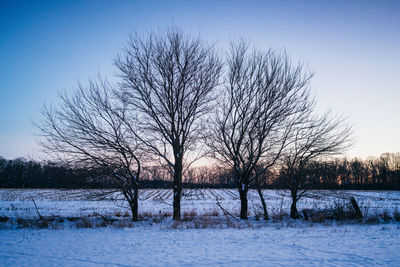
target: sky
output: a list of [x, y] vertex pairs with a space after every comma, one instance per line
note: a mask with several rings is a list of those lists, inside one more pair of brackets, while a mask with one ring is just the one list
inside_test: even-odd
[[317, 111], [322, 112], [330, 109], [335, 113], [348, 117], [354, 129], [355, 146], [347, 152], [346, 156], [364, 158], [387, 152], [400, 152], [400, 1], [217, 1], [68, 1], [14, 1], [0, 0], [0, 156], [10, 159], [19, 157], [36, 158], [40, 153], [37, 136], [38, 132], [33, 123], [41, 120], [41, 111], [44, 104], [57, 104], [59, 92], [74, 90], [79, 82], [83, 83], [99, 75], [112, 78], [117, 73], [112, 61], [127, 42], [129, 34], [135, 31], [144, 34], [162, 27], [174, 25], [191, 34], [200, 35], [220, 49], [226, 47], [229, 42], [243, 38], [253, 43], [258, 49], [285, 48], [294, 61], [301, 61], [315, 74], [310, 85], [317, 102]]

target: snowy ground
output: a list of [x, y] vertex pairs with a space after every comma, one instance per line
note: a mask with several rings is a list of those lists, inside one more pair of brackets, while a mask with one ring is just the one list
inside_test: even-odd
[[122, 229], [108, 228], [86, 229], [42, 230], [31, 230], [27, 229], [0, 231], [0, 266], [7, 266], [178, 266], [333, 266], [399, 266], [400, 262], [400, 227], [388, 223], [387, 225], [362, 225], [295, 227], [284, 228], [268, 227], [256, 229], [210, 229], [170, 230], [134, 228]]
[[[378, 221], [373, 224], [353, 222], [343, 224], [332, 222], [317, 223], [301, 221], [286, 220], [265, 222], [254, 217], [260, 210], [259, 199], [256, 191], [249, 191], [249, 202], [250, 220], [246, 222], [239, 222], [230, 227], [216, 202], [234, 215], [238, 214], [239, 201], [237, 191], [229, 189], [186, 190], [182, 199], [182, 213], [192, 213], [196, 216], [206, 218], [196, 226], [196, 221], [176, 225], [169, 216], [163, 216], [171, 213], [172, 191], [149, 189], [140, 191], [140, 214], [147, 216], [160, 216], [164, 218], [154, 224], [151, 218], [135, 224], [110, 224], [92, 229], [93, 224], [86, 225], [67, 218], [118, 218], [118, 222], [129, 221], [129, 210], [118, 194], [105, 198], [92, 196], [101, 191], [69, 190], [38, 190], [0, 189], [0, 225], [0, 266], [179, 266], [383, 266], [400, 266], [400, 222], [393, 218], [383, 224]], [[343, 191], [339, 192], [321, 191], [314, 191], [298, 203], [299, 209], [317, 209], [331, 207], [338, 203], [348, 202], [350, 196], [354, 196], [362, 208], [364, 214], [381, 214], [385, 212], [392, 214], [400, 209], [400, 192], [392, 191]], [[264, 190], [270, 215], [289, 211], [290, 200], [288, 190]], [[30, 218], [35, 221], [38, 217], [34, 202], [42, 216], [65, 218], [60, 227], [45, 227], [41, 229], [26, 227], [15, 223], [22, 218]], [[207, 229], [192, 229], [202, 227], [205, 221]], [[217, 221], [217, 227], [213, 226], [213, 220]], [[192, 223], [190, 229], [184, 229]]]

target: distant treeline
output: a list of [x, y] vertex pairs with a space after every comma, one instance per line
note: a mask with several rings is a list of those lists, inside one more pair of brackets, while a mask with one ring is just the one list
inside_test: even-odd
[[[305, 187], [313, 189], [353, 189], [376, 190], [400, 190], [400, 153], [384, 153], [379, 158], [371, 157], [365, 160], [355, 158], [351, 160], [345, 159], [338, 159], [330, 161], [313, 161], [307, 164], [303, 174], [306, 183]], [[274, 186], [279, 187], [285, 187], [286, 183], [286, 176], [285, 171], [281, 169], [277, 177], [273, 182]]]
[[[386, 153], [377, 158], [370, 158], [363, 160], [355, 158], [351, 160], [343, 159], [338, 159], [330, 161], [314, 161], [308, 164], [304, 172], [304, 176], [310, 189], [358, 189], [381, 190], [400, 190], [400, 153]], [[82, 168], [74, 168], [51, 162], [41, 163], [31, 160], [20, 159], [8, 160], [0, 157], [0, 188], [115, 188], [114, 184], [101, 169], [89, 170]], [[234, 188], [236, 185], [230, 170], [219, 166], [199, 167], [189, 169], [184, 176], [184, 188]], [[141, 188], [172, 188], [172, 183], [168, 170], [160, 167], [146, 167], [141, 176]], [[274, 172], [265, 173], [260, 181], [263, 188], [283, 189], [287, 187], [284, 170], [277, 168]]]
[[[0, 157], [0, 188], [67, 188], [71, 189], [82, 188], [115, 188], [114, 181], [107, 176], [107, 172], [101, 169], [88, 169], [80, 167], [76, 168], [59, 163], [49, 162], [42, 163], [32, 160], [27, 160], [23, 158], [19, 158], [12, 160], [8, 160]], [[172, 188], [172, 182], [169, 178], [169, 173], [163, 168], [155, 167], [144, 168], [140, 183], [142, 188]], [[221, 183], [222, 179], [215, 179], [215, 177], [203, 177], [209, 173], [207, 168], [203, 169], [201, 168], [195, 179], [188, 179], [184, 184], [187, 188], [202, 187], [234, 187], [235, 183], [226, 178], [225, 181], [229, 181], [229, 183]], [[189, 170], [187, 173], [194, 174], [194, 170]]]

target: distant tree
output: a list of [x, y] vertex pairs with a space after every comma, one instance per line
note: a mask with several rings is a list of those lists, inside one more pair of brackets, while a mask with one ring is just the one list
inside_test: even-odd
[[381, 181], [382, 184], [398, 185], [400, 181], [400, 153], [383, 153], [379, 158], [378, 165], [379, 170], [379, 174]]
[[292, 131], [290, 144], [287, 149], [283, 157], [283, 180], [291, 192], [292, 202], [290, 212], [290, 217], [295, 219], [300, 217], [297, 208], [297, 203], [309, 189], [315, 187], [315, 182], [308, 176], [306, 171], [310, 163], [314, 160], [320, 160], [327, 157], [338, 155], [342, 153], [351, 146], [351, 128], [344, 118], [332, 116], [330, 112], [320, 117], [305, 117], [303, 121], [295, 126]]
[[7, 175], [5, 171], [5, 168], [7, 164], [7, 160], [4, 158], [0, 156], [0, 187], [5, 187], [5, 186], [7, 182]]
[[169, 28], [156, 34], [149, 34], [145, 39], [136, 34], [131, 36], [129, 43], [116, 60], [116, 65], [123, 80], [119, 98], [131, 109], [137, 112], [137, 124], [141, 132], [140, 140], [146, 147], [148, 152], [154, 155], [155, 159], [168, 169], [173, 179], [173, 220], [181, 220], [181, 208], [182, 180], [184, 169], [190, 165], [190, 161], [195, 158], [187, 153], [195, 149], [205, 125], [202, 119], [209, 112], [214, 95], [213, 91], [219, 83], [221, 64], [212, 47], [200, 39], [185, 34], [175, 28]]
[[294, 122], [293, 118], [307, 112], [310, 105], [308, 83], [312, 75], [303, 71], [302, 65], [293, 66], [286, 53], [281, 53], [271, 50], [264, 52], [250, 51], [245, 41], [238, 44], [233, 44], [227, 61], [226, 76], [220, 97], [219, 106], [212, 121], [211, 137], [207, 143], [212, 152], [214, 157], [223, 163], [231, 167], [240, 197], [241, 203], [240, 219], [247, 219], [248, 208], [247, 195], [250, 183], [256, 180], [261, 173], [265, 172], [275, 164], [285, 146], [291, 126]]
[[350, 175], [348, 171], [349, 167], [349, 161], [346, 159], [344, 159], [340, 161], [337, 161], [338, 167], [338, 184], [341, 186], [346, 186], [350, 184], [351, 183], [350, 179]]
[[43, 111], [43, 121], [38, 126], [42, 140], [41, 144], [45, 151], [53, 158], [57, 156], [60, 161], [70, 166], [81, 167], [87, 169], [103, 169], [105, 175], [112, 179], [129, 204], [132, 214], [132, 221], [138, 221], [138, 200], [139, 178], [141, 170], [139, 143], [134, 132], [134, 125], [126, 123], [130, 120], [126, 116], [126, 107], [111, 95], [113, 88], [108, 82], [99, 80], [99, 82], [90, 82], [88, 89], [80, 86], [73, 95], [61, 95], [61, 105], [55, 108], [45, 107]]

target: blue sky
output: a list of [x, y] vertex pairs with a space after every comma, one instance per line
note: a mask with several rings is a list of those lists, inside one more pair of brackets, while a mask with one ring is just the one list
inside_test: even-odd
[[100, 73], [103, 76], [112, 76], [115, 72], [113, 59], [123, 46], [130, 32], [135, 31], [143, 33], [168, 25], [174, 25], [216, 43], [221, 50], [230, 41], [243, 37], [251, 41], [260, 49], [285, 47], [294, 60], [302, 60], [315, 74], [311, 84], [318, 103], [318, 110], [324, 111], [329, 108], [335, 112], [349, 117], [354, 126], [356, 146], [347, 154], [351, 157], [377, 156], [384, 152], [400, 152], [400, 1], [25, 1], [1, 1], [0, 3], [0, 155], [7, 158], [24, 157], [36, 157], [39, 150], [32, 121], [40, 121], [40, 110], [44, 103], [57, 103], [57, 92], [75, 89], [77, 82], [84, 82]]

